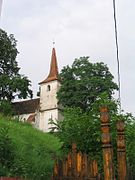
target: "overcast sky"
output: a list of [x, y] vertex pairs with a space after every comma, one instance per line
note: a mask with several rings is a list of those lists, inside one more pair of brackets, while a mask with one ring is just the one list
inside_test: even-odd
[[[18, 49], [20, 53], [18, 56], [17, 60], [21, 69], [21, 73], [26, 75], [32, 82], [32, 86], [35, 95], [38, 90], [38, 83], [46, 78], [48, 73], [52, 48], [52, 42], [55, 41], [57, 45], [55, 45], [59, 67], [59, 71], [64, 66], [68, 64], [71, 65], [75, 58], [82, 56], [90, 56], [90, 62], [97, 62], [102, 61], [107, 64], [111, 72], [115, 77], [115, 82], [117, 82], [117, 65], [114, 32], [113, 9], [112, 0], [3, 0], [2, 15], [0, 25], [4, 30], [11, 34], [12, 33], [18, 41]], [[120, 57], [121, 88], [122, 106], [124, 110], [135, 114], [135, 19], [135, 0], [116, 0], [118, 28], [118, 34]]]

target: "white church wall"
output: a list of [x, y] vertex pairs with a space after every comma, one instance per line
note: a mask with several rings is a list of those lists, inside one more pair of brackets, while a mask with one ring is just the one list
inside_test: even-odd
[[41, 85], [40, 104], [41, 111], [48, 110], [46, 109], [58, 108], [57, 92], [60, 87], [60, 83], [56, 80], [57, 81], [52, 81], [45, 84], [43, 84]]
[[20, 121], [25, 122], [26, 122], [28, 118], [31, 114], [23, 114], [15, 116], [15, 118], [19, 118]]
[[39, 129], [40, 121], [40, 114], [39, 110], [40, 109], [36, 110], [35, 115], [35, 120], [34, 127], [38, 129]]
[[45, 111], [40, 114], [40, 124], [39, 129], [40, 129], [45, 132], [49, 132], [51, 127], [53, 126], [49, 124], [49, 119], [53, 119], [55, 122], [56, 118], [57, 120], [59, 116], [58, 113], [59, 115], [58, 109], [52, 109], [54, 110]]

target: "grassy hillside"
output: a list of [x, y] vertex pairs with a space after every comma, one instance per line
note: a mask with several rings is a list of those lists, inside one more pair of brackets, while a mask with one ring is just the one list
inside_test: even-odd
[[49, 179], [51, 175], [54, 162], [53, 157], [59, 154], [60, 143], [58, 139], [50, 134], [44, 133], [38, 130], [31, 127], [31, 125], [19, 122], [9, 118], [4, 117], [0, 114], [0, 176], [16, 176], [26, 178], [42, 180]]

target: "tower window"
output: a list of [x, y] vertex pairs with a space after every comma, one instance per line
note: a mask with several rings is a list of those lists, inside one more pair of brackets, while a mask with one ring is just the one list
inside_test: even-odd
[[47, 87], [47, 91], [50, 91], [51, 90], [51, 86], [49, 84]]

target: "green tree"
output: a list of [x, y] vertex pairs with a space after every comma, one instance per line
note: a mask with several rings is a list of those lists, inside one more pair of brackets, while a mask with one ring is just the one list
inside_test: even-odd
[[4, 100], [8, 100], [9, 102], [15, 98], [16, 97], [21, 98], [32, 97], [32, 90], [28, 87], [31, 85], [31, 81], [25, 76], [20, 74], [19, 72], [20, 68], [18, 66], [16, 59], [18, 53], [17, 48], [17, 42], [12, 34], [8, 35], [6, 32], [1, 29], [0, 30], [0, 101]]
[[[69, 107], [64, 109], [63, 112], [63, 120], [59, 121], [59, 120], [55, 121], [51, 120], [50, 121], [51, 124], [55, 125], [55, 129], [52, 129], [52, 131], [56, 131], [54, 130], [57, 129], [57, 134], [60, 139], [64, 144], [63, 147], [65, 147], [65, 150], [69, 150], [71, 146], [74, 141], [77, 145], [78, 149], [93, 156], [97, 156], [97, 154], [101, 152], [101, 140], [100, 113], [99, 111], [100, 105], [106, 105], [108, 106], [110, 110], [111, 122], [113, 129], [113, 131], [116, 131], [116, 120], [118, 120], [117, 102], [113, 99], [110, 100], [107, 94], [105, 93], [104, 93], [99, 96], [99, 99], [94, 102], [91, 106], [91, 111], [85, 113], [82, 109], [78, 108], [69, 108]], [[115, 133], [114, 132], [113, 137], [117, 134]]]
[[71, 67], [67, 66], [63, 68], [60, 74], [61, 82], [61, 87], [58, 93], [59, 104], [60, 103], [65, 107], [79, 107], [83, 110], [85, 111], [90, 110], [90, 108], [93, 102], [98, 98], [101, 93], [106, 92], [111, 99], [111, 97], [115, 90], [119, 90], [117, 84], [113, 82], [113, 76], [110, 72], [107, 66], [103, 63], [93, 63], [89, 62], [89, 57], [80, 57], [79, 59], [75, 59]]
[[116, 136], [117, 138], [116, 129], [116, 122], [119, 120], [124, 120], [125, 122], [125, 128], [126, 140], [127, 148], [126, 146], [127, 153], [127, 157], [128, 163], [132, 169], [133, 173], [135, 173], [134, 169], [135, 165], [135, 118], [130, 114], [119, 114], [118, 111], [118, 105], [117, 101], [114, 100], [116, 99], [110, 99], [106, 93], [102, 93], [99, 97], [91, 106], [91, 111], [87, 112], [82, 111], [80, 108], [65, 108], [63, 112], [63, 120], [59, 121], [60, 120], [54, 121], [56, 122], [51, 121], [52, 124], [56, 126], [57, 130], [57, 135], [63, 143], [63, 150], [66, 154], [71, 148], [72, 143], [76, 143], [77, 144], [77, 148], [83, 152], [87, 153], [92, 158], [97, 160], [98, 162], [99, 167], [102, 173], [103, 163], [102, 153], [101, 132], [100, 115], [99, 108], [104, 105], [108, 107], [109, 109], [111, 134], [114, 153], [114, 157], [115, 167], [116, 169], [116, 157], [117, 159], [116, 151], [117, 153], [116, 144]]

